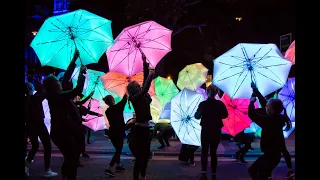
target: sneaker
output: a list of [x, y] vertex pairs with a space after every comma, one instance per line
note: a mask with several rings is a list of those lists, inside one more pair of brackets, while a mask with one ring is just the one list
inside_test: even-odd
[[194, 167], [196, 165], [195, 162], [190, 162], [189, 165]]
[[110, 169], [106, 169], [105, 172], [106, 175], [113, 177], [115, 177], [115, 175]]
[[125, 169], [125, 168], [121, 166], [117, 167], [116, 168], [117, 173], [118, 172], [126, 170]]
[[29, 168], [27, 167], [25, 167], [25, 176], [30, 176], [29, 172]]
[[50, 169], [47, 171], [46, 171], [44, 176], [47, 177], [53, 177], [58, 175], [58, 173], [54, 172]]
[[199, 180], [208, 180], [208, 179], [206, 175], [207, 174], [202, 174]]
[[158, 149], [162, 149], [166, 147], [167, 146], [162, 145], [158, 147]]
[[216, 180], [217, 179], [216, 174], [212, 174], [212, 180]]
[[90, 157], [87, 153], [83, 153], [82, 156], [82, 157], [89, 158]]
[[289, 179], [293, 177], [294, 177], [294, 175], [293, 171], [288, 171], [288, 172], [286, 176], [287, 179]]

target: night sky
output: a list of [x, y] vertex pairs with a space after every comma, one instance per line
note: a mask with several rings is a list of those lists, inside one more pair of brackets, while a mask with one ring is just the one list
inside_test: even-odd
[[[172, 39], [172, 51], [162, 61], [157, 68], [159, 75], [164, 76], [171, 75], [175, 81], [179, 71], [187, 65], [192, 63], [201, 62], [212, 71], [212, 60], [225, 52], [240, 42], [246, 43], [276, 43], [279, 47], [279, 36], [289, 33], [292, 33], [294, 41], [295, 34], [296, 10], [295, 1], [289, 0], [205, 0], [103, 0], [71, 0], [70, 10], [84, 9], [113, 21], [112, 24], [114, 39], [124, 27], [148, 20], [153, 20], [173, 30], [173, 34], [186, 26], [196, 26], [204, 23], [205, 27], [201, 27], [202, 34], [197, 28], [188, 28], [173, 36]], [[34, 13], [32, 1], [36, 2], [44, 7], [44, 2], [47, 2], [47, 8], [53, 8], [53, 0], [49, 1], [31, 0], [26, 5], [26, 16]], [[91, 65], [92, 69], [107, 71], [107, 61], [106, 57], [102, 57], [97, 65]], [[176, 22], [172, 23], [177, 14], [179, 15]], [[185, 6], [193, 2], [199, 2], [194, 5]], [[237, 21], [235, 17], [242, 17], [241, 21]], [[30, 29], [35, 28], [40, 25], [35, 25]], [[104, 67], [104, 70], [98, 67]]]

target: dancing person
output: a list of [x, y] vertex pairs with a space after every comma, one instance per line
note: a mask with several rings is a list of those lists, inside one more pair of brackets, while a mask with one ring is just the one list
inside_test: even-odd
[[133, 174], [134, 180], [138, 180], [140, 174], [140, 179], [146, 179], [146, 171], [149, 158], [150, 154], [150, 146], [151, 142], [150, 133], [149, 122], [152, 118], [150, 110], [150, 104], [152, 100], [148, 93], [154, 74], [154, 70], [148, 69], [149, 65], [146, 61], [146, 58], [144, 54], [142, 54], [143, 65], [144, 69], [144, 78], [142, 88], [136, 81], [132, 81], [127, 85], [127, 90], [129, 94], [129, 101], [131, 102], [136, 114], [135, 127], [133, 133], [135, 134], [133, 139], [135, 146], [139, 147], [139, 150], [135, 154], [136, 161], [135, 161]]
[[125, 94], [120, 102], [116, 104], [113, 96], [109, 95], [103, 98], [103, 101], [109, 106], [105, 113], [110, 125], [109, 130], [109, 138], [114, 146], [116, 151], [105, 172], [108, 175], [114, 177], [115, 175], [111, 170], [115, 163], [117, 164], [116, 167], [116, 171], [122, 171], [126, 169], [121, 165], [120, 160], [120, 156], [122, 151], [124, 138], [125, 138], [125, 126], [123, 114], [124, 109], [127, 102], [127, 95]]
[[[135, 120], [136, 116], [134, 111], [133, 116], [133, 117], [127, 121], [125, 127], [125, 131], [127, 131], [128, 132], [127, 137], [127, 143], [131, 152], [132, 156], [135, 157], [135, 153], [136, 148], [133, 142], [134, 136], [133, 138], [134, 134], [135, 133], [131, 133], [134, 131], [135, 125]], [[135, 162], [135, 158], [134, 159], [130, 162]]]
[[285, 109], [281, 100], [272, 98], [267, 102], [266, 107], [266, 115], [262, 115], [256, 112], [254, 105], [256, 98], [254, 92], [251, 98], [250, 97], [250, 102], [249, 106], [248, 115], [250, 119], [262, 128], [261, 139], [260, 144], [261, 150], [263, 153], [251, 166], [248, 171], [250, 175], [253, 180], [265, 180], [269, 179], [270, 175], [271, 175], [274, 168], [279, 164], [281, 157], [281, 152], [283, 148], [284, 140], [283, 131], [283, 127], [286, 125], [288, 117], [286, 113], [283, 115], [280, 113]]
[[239, 142], [239, 150], [235, 153], [234, 158], [235, 158], [237, 163], [244, 164], [245, 164], [248, 162], [244, 160], [244, 157], [251, 147], [251, 143], [252, 143], [251, 139], [245, 132], [244, 134], [244, 130], [240, 132], [234, 137], [235, 141]]
[[[266, 110], [267, 99], [268, 101], [272, 96], [270, 95], [265, 98], [262, 95], [259, 91], [254, 83], [252, 83], [251, 86], [253, 90], [253, 92], [258, 99], [261, 106], [261, 108], [256, 109], [256, 112], [262, 115], [267, 115]], [[281, 153], [283, 156], [287, 165], [288, 171], [286, 177], [288, 179], [294, 177], [294, 174], [292, 166], [292, 162], [290, 154], [287, 149], [284, 140], [284, 142]], [[293, 127], [289, 118], [287, 118], [285, 123], [286, 123], [287, 127], [286, 125], [285, 131], [287, 131], [291, 129]], [[286, 114], [286, 110], [284, 107], [284, 111]], [[271, 177], [271, 173], [270, 176], [268, 177]], [[276, 94], [277, 96], [277, 91]]]
[[50, 136], [47, 128], [44, 122], [44, 113], [43, 109], [42, 102], [45, 98], [45, 94], [42, 87], [34, 94], [34, 85], [28, 82], [26, 84], [28, 91], [28, 95], [29, 97], [27, 109], [28, 113], [26, 126], [31, 143], [32, 147], [27, 157], [26, 162], [26, 173], [28, 176], [28, 168], [36, 154], [39, 148], [39, 144], [38, 137], [39, 137], [42, 143], [44, 150], [44, 162], [45, 172], [44, 177], [50, 177], [57, 176], [57, 173], [53, 172], [50, 167], [51, 155], [51, 151], [52, 149]]
[[215, 180], [216, 178], [217, 158], [217, 154], [216, 156], [218, 146], [220, 142], [221, 134], [221, 129], [223, 125], [222, 119], [228, 118], [228, 112], [223, 102], [214, 98], [219, 91], [219, 89], [213, 85], [209, 85], [206, 90], [208, 97], [208, 99], [200, 103], [196, 112], [194, 116], [197, 120], [201, 118], [200, 124], [202, 128], [201, 133], [201, 142], [202, 150], [201, 155], [202, 171], [202, 175], [200, 180], [206, 180], [207, 178], [206, 172], [207, 172], [208, 155], [208, 151], [210, 147], [211, 162], [212, 174], [212, 179]]
[[[84, 73], [86, 73], [86, 66], [81, 65], [77, 83], [76, 87], [74, 89], [65, 91], [63, 90], [62, 83], [53, 75], [49, 75], [43, 80], [43, 84], [45, 88], [46, 93], [51, 116], [51, 131], [50, 135], [53, 142], [59, 149], [65, 159], [61, 168], [61, 180], [74, 180], [76, 179], [80, 153], [79, 148], [81, 144], [82, 128], [81, 119], [79, 111], [75, 104], [70, 100], [72, 99], [82, 92], [84, 84], [85, 78]], [[71, 64], [74, 63], [79, 56], [79, 52], [76, 51], [73, 58]]]
[[[84, 122], [89, 121], [82, 118], [82, 117], [87, 115], [87, 114], [99, 117], [100, 117], [104, 116], [102, 114], [91, 111], [90, 110], [88, 106], [88, 108], [82, 105], [91, 98], [94, 92], [93, 90], [85, 99], [81, 100], [80, 95], [78, 95], [74, 98], [74, 102], [77, 106], [79, 110], [80, 113], [82, 122]], [[82, 141], [84, 144], [82, 144], [81, 149], [80, 151], [83, 157], [89, 158], [90, 156], [86, 153], [85, 149], [85, 135], [87, 131], [89, 128], [84, 125], [82, 125], [83, 129], [83, 141]]]
[[179, 160], [183, 162], [192, 166], [195, 166], [194, 158], [194, 154], [195, 152], [199, 147], [200, 146], [196, 146], [192, 145], [182, 144], [179, 155]]
[[159, 147], [158, 148], [158, 149], [162, 149], [166, 147], [170, 147], [169, 139], [174, 135], [174, 131], [170, 123], [156, 123], [156, 125], [154, 127], [153, 134], [156, 135], [157, 138], [161, 146]]

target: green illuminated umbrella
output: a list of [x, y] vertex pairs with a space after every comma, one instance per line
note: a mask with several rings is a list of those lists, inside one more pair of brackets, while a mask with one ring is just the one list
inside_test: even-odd
[[194, 64], [187, 65], [183, 70], [182, 69], [179, 73], [177, 84], [180, 90], [187, 88], [194, 91], [206, 82], [207, 77], [208, 69], [200, 63], [196, 63]]
[[[133, 113], [134, 111], [134, 110], [133, 106], [131, 102], [127, 101], [127, 102], [124, 109], [124, 113]], [[113, 96], [115, 100], [115, 103], [117, 103], [121, 101], [122, 99], [122, 97], [115, 95]], [[131, 108], [130, 110], [129, 105], [129, 103]]]
[[80, 53], [79, 59], [76, 63], [85, 65], [98, 62], [100, 58], [109, 47], [114, 43], [111, 28], [111, 21], [84, 10], [80, 9], [72, 12], [48, 18], [43, 24], [35, 37], [31, 43], [31, 45], [38, 57], [42, 66], [50, 66], [66, 70], [72, 59], [75, 49], [78, 49]]
[[101, 80], [100, 81], [100, 76], [103, 76], [104, 74], [104, 72], [97, 71], [89, 69], [87, 71], [88, 76], [87, 80], [88, 82], [88, 86], [86, 90], [87, 91], [83, 91], [84, 96], [88, 96], [93, 90], [94, 92], [92, 98], [97, 100], [102, 101], [102, 100], [105, 96], [110, 95], [117, 96], [115, 95], [109, 91], [105, 89], [103, 84]]
[[173, 97], [179, 93], [179, 91], [172, 80], [171, 79], [167, 79], [159, 76], [160, 77], [155, 78], [154, 81], [156, 95], [160, 101], [162, 107], [169, 102], [170, 102]]

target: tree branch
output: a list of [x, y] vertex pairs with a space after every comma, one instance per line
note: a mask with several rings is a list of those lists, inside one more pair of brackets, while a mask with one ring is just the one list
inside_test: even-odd
[[184, 30], [191, 28], [198, 28], [200, 32], [201, 35], [202, 33], [201, 27], [203, 27], [207, 26], [205, 23], [204, 24], [196, 25], [188, 25], [181, 28], [176, 31], [172, 34], [172, 38], [173, 37], [178, 34]]

